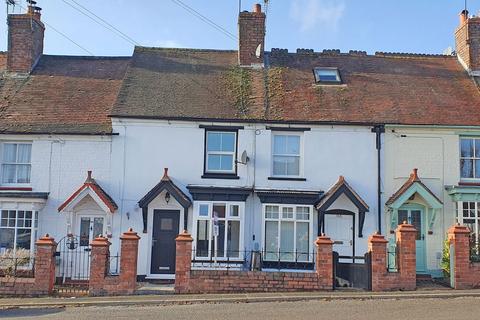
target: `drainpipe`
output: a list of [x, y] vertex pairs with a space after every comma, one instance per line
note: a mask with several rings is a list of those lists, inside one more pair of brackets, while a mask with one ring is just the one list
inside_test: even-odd
[[382, 209], [381, 194], [382, 194], [381, 187], [381, 134], [385, 132], [385, 128], [384, 125], [375, 125], [371, 131], [376, 134], [376, 139], [377, 161], [377, 219], [378, 223], [377, 230], [381, 235], [382, 229], [382, 225], [381, 221], [382, 213], [381, 207]]

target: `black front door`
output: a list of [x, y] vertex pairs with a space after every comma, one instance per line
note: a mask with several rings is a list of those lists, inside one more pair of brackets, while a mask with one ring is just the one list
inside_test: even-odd
[[154, 210], [152, 244], [151, 263], [151, 274], [175, 274], [176, 245], [175, 240], [179, 232], [179, 223], [180, 211], [172, 210]]

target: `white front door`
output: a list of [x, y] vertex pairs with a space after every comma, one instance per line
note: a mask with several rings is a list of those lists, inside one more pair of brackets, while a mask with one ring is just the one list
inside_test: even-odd
[[[325, 216], [325, 234], [334, 242], [333, 247], [333, 251], [337, 252], [341, 256], [346, 256], [350, 257], [354, 255], [353, 248], [353, 215], [327, 214]], [[346, 261], [351, 259], [340, 259], [340, 261]]]
[[98, 216], [78, 216], [78, 227], [77, 231], [80, 238], [80, 246], [84, 247], [89, 246], [91, 241], [97, 237], [105, 234], [104, 229], [105, 225], [104, 221], [104, 217]]

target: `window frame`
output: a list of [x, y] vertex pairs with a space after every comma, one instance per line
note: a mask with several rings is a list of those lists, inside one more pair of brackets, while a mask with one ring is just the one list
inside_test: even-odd
[[[475, 141], [478, 140], [480, 141], [480, 137], [462, 136], [460, 136], [459, 139], [459, 145], [458, 143], [459, 149], [459, 171], [460, 181], [469, 182], [480, 182], [480, 175], [477, 179], [475, 176], [476, 174], [475, 161], [480, 161], [480, 157], [475, 157]], [[462, 153], [461, 148], [462, 140], [472, 140], [473, 142], [473, 152], [472, 157], [462, 157]], [[462, 170], [461, 163], [464, 159], [473, 161], [473, 168], [472, 166], [473, 177], [463, 177], [462, 174]]]
[[[479, 253], [478, 250], [480, 250], [480, 237], [479, 233], [480, 229], [480, 201], [457, 201], [456, 204], [457, 205], [456, 210], [457, 213], [456, 218], [457, 222], [462, 225], [466, 225], [465, 220], [474, 220], [475, 226], [475, 230], [470, 230], [471, 234], [473, 233], [475, 236], [475, 243], [477, 250], [477, 254]], [[465, 218], [463, 214], [465, 209], [463, 207], [463, 203], [468, 203], [469, 208], [466, 210], [470, 210], [470, 204], [474, 204], [473, 210], [475, 214], [472, 218], [471, 216]]]
[[[37, 238], [39, 219], [39, 210], [31, 210], [9, 209], [0, 209], [0, 230], [5, 229], [13, 229], [14, 231], [13, 248], [11, 248], [15, 253], [17, 249], [18, 229], [29, 229], [31, 233], [30, 236], [30, 249], [29, 249], [31, 257], [33, 257], [35, 250], [35, 242]], [[9, 212], [11, 211], [15, 211], [15, 226], [12, 227], [8, 226], [8, 218], [7, 222], [7, 226], [1, 226], [3, 211]], [[28, 212], [32, 213], [31, 223], [31, 227], [20, 227], [18, 223], [20, 218], [19, 217], [19, 212], [24, 212], [24, 215]], [[5, 250], [0, 249], [0, 256], [5, 251], [10, 249], [4, 248]], [[23, 221], [27, 221], [26, 220], [25, 215]]]
[[[313, 243], [314, 239], [313, 232], [314, 212], [314, 206], [301, 204], [288, 204], [268, 203], [264, 203], [262, 206], [262, 253], [263, 261], [270, 262], [276, 262], [278, 261], [287, 263], [291, 262], [308, 263], [314, 263], [313, 255], [314, 253]], [[308, 231], [309, 231], [308, 248], [308, 259], [304, 261], [295, 259], [291, 260], [284, 260], [280, 259], [270, 260], [266, 259], [266, 226], [266, 221], [274, 221], [278, 222], [278, 231], [277, 248], [280, 249], [281, 241], [281, 221], [290, 222], [294, 222], [294, 241], [293, 252], [296, 252], [297, 244], [297, 223], [300, 222], [309, 224]], [[297, 207], [309, 208], [309, 220], [303, 220], [297, 219]], [[277, 219], [273, 218], [266, 218], [266, 210], [267, 206], [273, 206], [278, 207], [278, 213], [279, 215]], [[282, 216], [283, 208], [294, 208], [293, 213], [293, 218], [283, 218]]]
[[[30, 141], [4, 141], [0, 143], [0, 186], [17, 187], [23, 187], [27, 186], [27, 187], [31, 185], [32, 176], [32, 157], [33, 143]], [[3, 157], [4, 159], [5, 145], [17, 145], [16, 155], [16, 161], [18, 156], [18, 145], [30, 145], [30, 162], [26, 163], [21, 162], [4, 162]], [[29, 165], [29, 173], [30, 177], [29, 182], [23, 183], [18, 183], [18, 171], [17, 167], [21, 165]], [[16, 166], [15, 173], [15, 182], [3, 182], [4, 166], [6, 165], [12, 165]]]
[[[193, 219], [192, 223], [193, 235], [193, 244], [192, 261], [205, 261], [214, 262], [214, 257], [212, 254], [214, 238], [213, 237], [213, 206], [219, 204], [224, 204], [226, 207], [225, 218], [219, 218], [218, 221], [225, 221], [224, 257], [217, 257], [217, 262], [236, 261], [240, 262], [244, 260], [244, 226], [245, 202], [231, 201], [195, 201], [193, 208]], [[228, 257], [227, 253], [228, 251], [228, 238], [227, 234], [228, 230], [228, 221], [240, 221], [239, 232], [239, 257]], [[208, 221], [208, 255], [203, 257], [197, 255], [197, 249], [198, 221]], [[200, 216], [200, 205], [208, 205], [208, 216]], [[238, 216], [230, 216], [231, 207], [236, 205], [238, 206]]]
[[[314, 75], [315, 83], [325, 85], [323, 84], [330, 85], [342, 85], [343, 81], [339, 68], [335, 67], [314, 67], [312, 71]], [[336, 73], [336, 80], [320, 80], [319, 76], [317, 74], [318, 70], [319, 71], [322, 70], [335, 71]]]
[[[270, 164], [271, 168], [270, 173], [272, 178], [277, 178], [296, 179], [300, 178], [301, 180], [304, 176], [303, 166], [304, 152], [304, 136], [303, 132], [293, 131], [276, 131], [271, 133], [271, 159]], [[288, 157], [294, 157], [293, 155], [279, 154], [274, 154], [274, 145], [276, 136], [299, 136], [299, 152], [298, 156], [299, 162], [299, 171], [298, 175], [279, 175], [274, 173], [274, 160], [275, 156]]]
[[[219, 176], [217, 177], [226, 176], [237, 176], [237, 172], [238, 142], [238, 129], [218, 128], [205, 128], [204, 137], [204, 156], [203, 177], [212, 177]], [[232, 133], [235, 135], [234, 142], [234, 152], [229, 152], [220, 151], [210, 152], [208, 150], [208, 132], [227, 133]], [[232, 170], [208, 170], [208, 159], [209, 153], [222, 154], [228, 155], [232, 154], [233, 157]]]

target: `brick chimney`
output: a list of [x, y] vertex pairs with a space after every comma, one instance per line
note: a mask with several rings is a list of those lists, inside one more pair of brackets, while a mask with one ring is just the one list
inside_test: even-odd
[[242, 66], [263, 66], [265, 38], [265, 23], [266, 15], [262, 11], [260, 4], [255, 4], [252, 12], [244, 11], [239, 14], [238, 25], [239, 23], [239, 64]]
[[480, 17], [469, 17], [467, 10], [463, 10], [460, 14], [460, 23], [455, 32], [456, 50], [458, 59], [465, 69], [472, 74], [480, 75]]
[[8, 45], [7, 68], [8, 72], [21, 73], [30, 73], [38, 62], [43, 53], [43, 46], [45, 25], [41, 22], [41, 8], [29, 4], [27, 13], [23, 14], [9, 14], [7, 22], [8, 26]]

